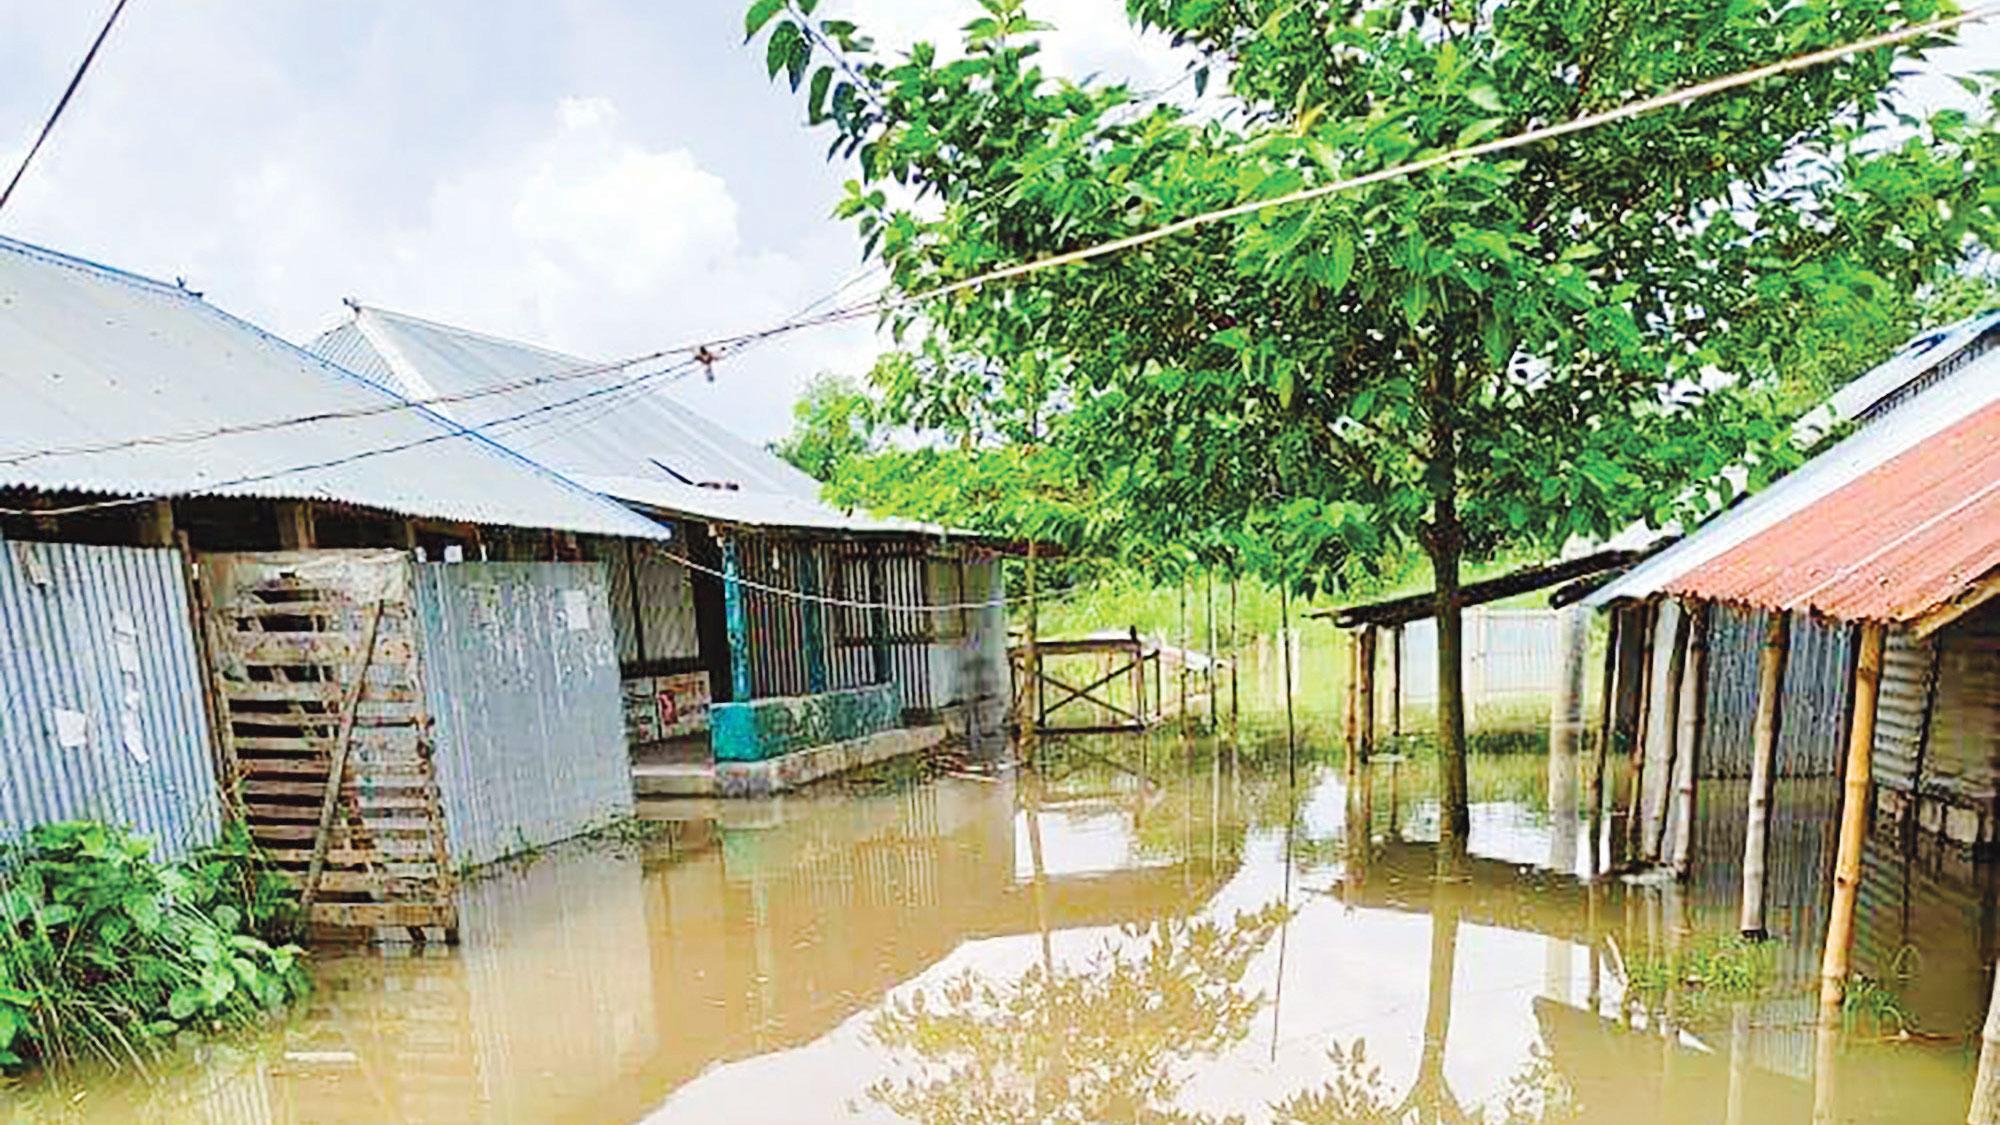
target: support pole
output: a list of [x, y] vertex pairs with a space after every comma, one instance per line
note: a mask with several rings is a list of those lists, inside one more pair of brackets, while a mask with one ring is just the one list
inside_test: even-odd
[[[1659, 776], [1646, 778], [1646, 799], [1642, 802], [1645, 819], [1641, 859], [1658, 862], [1665, 858], [1666, 833], [1669, 822], [1667, 814], [1671, 797], [1681, 690], [1685, 678], [1690, 616], [1684, 606], [1676, 607], [1675, 624], [1663, 688], [1664, 694], [1659, 713], [1648, 721], [1659, 724], [1658, 738], [1662, 741], [1659, 755], [1649, 754], [1648, 769], [1658, 771]], [[1649, 729], [1648, 742], [1654, 742], [1654, 733]]]
[[1403, 732], [1402, 719], [1404, 643], [1404, 625], [1398, 624], [1390, 627], [1389, 634], [1390, 641], [1388, 666], [1389, 734], [1399, 745]]
[[1207, 718], [1209, 732], [1214, 733], [1217, 725], [1217, 667], [1218, 655], [1214, 587], [1212, 570], [1204, 569], [1204, 590], [1206, 617]]
[[1178, 614], [1179, 656], [1177, 667], [1178, 703], [1181, 728], [1184, 734], [1188, 717], [1188, 658], [1189, 632], [1187, 614], [1187, 586], [1184, 578], [1179, 584]]
[[1760, 657], [1757, 705], [1753, 729], [1751, 774], [1748, 802], [1740, 916], [1741, 934], [1754, 940], [1763, 940], [1767, 935], [1765, 905], [1768, 853], [1768, 833], [1777, 741], [1780, 733], [1783, 679], [1788, 656], [1790, 615], [1775, 611], [1769, 615]]
[[1375, 739], [1375, 700], [1374, 679], [1377, 645], [1377, 628], [1371, 624], [1360, 629], [1357, 655], [1358, 675], [1357, 719], [1359, 731], [1358, 744], [1361, 762], [1365, 764], [1372, 759]]
[[1884, 627], [1876, 623], [1862, 624], [1853, 687], [1853, 708], [1847, 757], [1833, 895], [1823, 953], [1819, 1015], [1822, 1028], [1838, 1027], [1843, 1005], [1853, 939], [1853, 925], [1871, 792], [1872, 751], [1885, 637]]
[[1685, 879], [1690, 867], [1699, 767], [1699, 756], [1705, 717], [1705, 689], [1708, 649], [1708, 607], [1703, 603], [1688, 606], [1690, 616], [1689, 643], [1680, 695], [1674, 776], [1675, 790], [1671, 864], [1677, 878]]
[[1582, 607], [1570, 606], [1558, 611], [1556, 623], [1558, 644], [1556, 692], [1551, 703], [1547, 795], [1553, 825], [1571, 826], [1566, 839], [1556, 841], [1551, 855], [1552, 861], [1562, 861], [1561, 874], [1569, 874], [1574, 868], [1580, 758], [1580, 741], [1583, 725], [1586, 661], [1589, 633], [1589, 616]]
[[739, 553], [735, 539], [721, 536], [720, 544], [724, 575], [723, 583], [732, 695], [732, 701], [748, 702], [753, 697], [753, 682], [750, 659], [750, 633], [747, 602], [741, 582]]
[[1622, 688], [1617, 682], [1626, 616], [1622, 609], [1614, 609], [1608, 619], [1608, 633], [1601, 673], [1599, 722], [1587, 798], [1590, 858], [1590, 874], [1595, 875], [1599, 869], [1600, 851], [1602, 844], [1602, 821], [1605, 811], [1606, 773], [1612, 760], [1610, 749], [1614, 738], [1617, 712], [1616, 699]]
[[1038, 553], [1036, 540], [1030, 538], [1027, 545], [1026, 570], [1026, 638], [1023, 653], [1023, 681], [1019, 702], [1020, 713], [1017, 718], [1023, 757], [1032, 762], [1038, 751], [1041, 720], [1042, 681], [1038, 637], [1039, 626]]
[[1651, 686], [1654, 663], [1653, 653], [1658, 639], [1659, 608], [1656, 604], [1634, 610], [1637, 639], [1638, 695], [1636, 702], [1636, 717], [1628, 763], [1629, 783], [1625, 814], [1624, 863], [1635, 864], [1641, 861], [1642, 809], [1644, 786], [1645, 747], [1649, 737]]
[[286, 550], [301, 550], [315, 547], [316, 540], [312, 505], [305, 501], [279, 501], [275, 506], [279, 547]]
[[139, 546], [168, 548], [176, 546], [176, 531], [171, 500], [157, 498], [142, 502], [134, 508], [136, 540]]
[[[1359, 641], [1357, 632], [1350, 630], [1344, 634], [1346, 662], [1345, 691], [1344, 699], [1345, 767], [1350, 778], [1355, 773], [1359, 759]], [[1281, 634], [1280, 643], [1284, 647], [1289, 668], [1289, 649], [1287, 639]], [[1289, 673], [1287, 673], [1287, 690], [1289, 690]]]
[[1283, 654], [1282, 660], [1284, 681], [1283, 690], [1285, 706], [1287, 738], [1287, 766], [1288, 786], [1296, 786], [1296, 731], [1293, 702], [1293, 682], [1291, 648], [1285, 638], [1290, 630], [1289, 601], [1289, 582], [1281, 587], [1281, 628], [1280, 643]]
[[1240, 719], [1240, 693], [1239, 689], [1241, 665], [1240, 641], [1238, 627], [1238, 587], [1236, 575], [1232, 572], [1229, 582], [1229, 649], [1231, 653], [1230, 678], [1231, 696], [1231, 731], [1237, 731]]
[[[804, 654], [807, 666], [808, 691], [813, 694], [825, 693], [828, 688], [828, 675], [824, 636], [823, 603], [802, 599], [800, 604], [803, 628]], [[803, 594], [819, 596], [821, 591], [815, 546], [809, 542], [800, 545], [798, 560], [798, 572]]]

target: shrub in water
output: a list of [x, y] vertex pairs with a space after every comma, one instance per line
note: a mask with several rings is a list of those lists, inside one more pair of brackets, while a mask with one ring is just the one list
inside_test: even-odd
[[90, 822], [65, 822], [36, 827], [0, 852], [0, 1067], [13, 1072], [33, 1063], [66, 1065], [88, 1058], [139, 1063], [186, 1032], [205, 1032], [248, 1023], [300, 996], [309, 987], [298, 946], [272, 943], [294, 923], [297, 908], [282, 880], [262, 867], [245, 831], [233, 825], [218, 844], [171, 866], [149, 860], [150, 843], [113, 826]]

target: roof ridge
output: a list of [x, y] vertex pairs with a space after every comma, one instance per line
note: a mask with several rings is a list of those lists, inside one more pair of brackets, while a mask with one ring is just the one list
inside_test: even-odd
[[540, 344], [501, 336], [379, 306], [356, 302], [350, 322], [358, 322], [361, 315], [366, 313], [406, 322], [458, 336], [471, 338], [482, 342], [541, 354], [551, 358], [583, 365], [599, 365], [603, 361], [553, 349]]
[[107, 279], [139, 288], [156, 290], [166, 295], [177, 296], [204, 303], [199, 295], [184, 286], [80, 256], [0, 234], [0, 251], [10, 252], [54, 266], [102, 276]]

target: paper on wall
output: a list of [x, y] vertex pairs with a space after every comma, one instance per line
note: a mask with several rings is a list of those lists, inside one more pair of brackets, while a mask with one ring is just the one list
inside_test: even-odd
[[562, 591], [562, 613], [566, 628], [573, 632], [589, 630], [591, 622], [589, 600], [586, 590], [571, 589]]
[[58, 746], [70, 749], [81, 748], [88, 743], [88, 717], [85, 713], [65, 708], [53, 708], [50, 713], [51, 724]]
[[138, 763], [143, 765], [149, 763], [150, 757], [145, 747], [143, 736], [136, 713], [129, 711], [124, 714], [121, 725], [122, 742], [127, 753]]
[[52, 579], [47, 563], [42, 554], [32, 543], [19, 542], [14, 545], [18, 560], [28, 579], [35, 586], [45, 588], [51, 584]]
[[139, 632], [135, 620], [129, 612], [124, 610], [118, 610], [113, 613], [112, 625], [114, 632], [123, 637], [137, 638]]
[[141, 669], [140, 655], [136, 638], [122, 635], [115, 638], [114, 647], [118, 667], [121, 672], [134, 676], [140, 675]]

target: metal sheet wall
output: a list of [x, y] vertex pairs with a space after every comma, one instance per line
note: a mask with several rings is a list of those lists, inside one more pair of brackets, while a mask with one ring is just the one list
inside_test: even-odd
[[415, 587], [426, 692], [431, 710], [437, 778], [454, 862], [477, 865], [529, 846], [568, 838], [594, 824], [632, 812], [633, 801], [624, 734], [618, 665], [603, 566], [595, 563], [461, 563], [417, 565]]
[[[220, 804], [182, 556], [175, 550], [32, 542], [0, 542], [0, 748], [0, 832], [10, 836], [38, 823], [89, 816], [122, 824], [155, 841], [156, 855], [174, 857], [215, 837]], [[82, 730], [58, 731], [58, 712], [82, 716]]]
[[1916, 791], [1922, 771], [1933, 678], [1935, 650], [1927, 639], [1918, 639], [1905, 630], [1891, 630], [1886, 641], [1874, 740], [1872, 773], [1877, 783], [1890, 789], [1905, 792]]
[[692, 577], [676, 546], [621, 540], [598, 540], [588, 556], [603, 562], [607, 568], [609, 602], [621, 664], [691, 659], [700, 655]]
[[1712, 605], [1708, 615], [1708, 661], [1701, 749], [1696, 760], [1701, 776], [1707, 778], [1748, 778], [1750, 773], [1761, 654], [1767, 615], [1761, 611], [1733, 605]]
[[1792, 620], [1776, 761], [1779, 777], [1820, 777], [1837, 775], [1842, 761], [1851, 698], [1854, 648], [1852, 628], [1837, 622], [1794, 614]]

